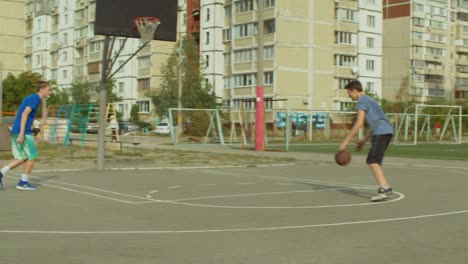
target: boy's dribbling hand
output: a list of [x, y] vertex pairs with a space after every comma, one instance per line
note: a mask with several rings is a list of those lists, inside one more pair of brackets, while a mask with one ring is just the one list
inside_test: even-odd
[[364, 145], [365, 145], [365, 141], [358, 141], [356, 144], [356, 148], [355, 146], [356, 151], [361, 151]]

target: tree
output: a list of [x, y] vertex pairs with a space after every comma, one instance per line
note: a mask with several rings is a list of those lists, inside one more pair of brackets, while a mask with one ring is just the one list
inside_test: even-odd
[[[182, 62], [184, 74], [181, 101], [183, 108], [206, 109], [216, 108], [216, 97], [210, 85], [205, 84], [201, 67], [201, 63], [198, 48], [192, 36], [188, 34], [183, 43], [183, 53]], [[156, 111], [160, 118], [164, 118], [168, 116], [168, 108], [178, 108], [178, 90], [179, 66], [179, 55], [176, 47], [171, 53], [168, 59], [163, 65], [161, 69], [162, 75], [162, 81], [158, 91], [152, 91], [148, 94], [152, 99], [153, 104], [155, 105]]]
[[[87, 82], [75, 81], [69, 89], [73, 104], [86, 104], [90, 103], [92, 96], [98, 94], [101, 88], [99, 83], [91, 82]], [[107, 99], [107, 103], [117, 102], [123, 100], [114, 92], [115, 80], [112, 79], [106, 83]]]
[[3, 111], [8, 112], [15, 112], [23, 99], [25, 97], [30, 94], [37, 92], [37, 83], [43, 78], [40, 74], [28, 71], [22, 73], [16, 77], [10, 73], [8, 75], [3, 82]]

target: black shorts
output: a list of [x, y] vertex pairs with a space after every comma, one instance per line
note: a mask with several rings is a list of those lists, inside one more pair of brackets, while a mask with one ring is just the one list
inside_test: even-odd
[[383, 158], [384, 158], [384, 154], [387, 149], [390, 142], [393, 136], [392, 134], [384, 134], [382, 135], [373, 135], [371, 141], [371, 147], [368, 154], [367, 159], [367, 164], [373, 164], [375, 163], [382, 164]]

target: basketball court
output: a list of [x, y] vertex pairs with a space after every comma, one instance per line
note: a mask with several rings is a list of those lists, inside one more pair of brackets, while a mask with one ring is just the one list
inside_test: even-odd
[[1, 192], [2, 208], [0, 259], [1, 263], [237, 263], [464, 263], [468, 256], [468, 191], [468, 167], [465, 162], [446, 162], [438, 160], [426, 165], [410, 159], [387, 160], [385, 170], [394, 188], [394, 196], [386, 202], [372, 203], [368, 200], [377, 189], [368, 169], [360, 157], [347, 167], [340, 167], [330, 162], [305, 160], [291, 164], [249, 166], [169, 168], [161, 167], [112, 170], [36, 170], [34, 181], [41, 189], [36, 192], [21, 192], [14, 189], [15, 178], [19, 177], [18, 172], [11, 172], [5, 180], [5, 190]]

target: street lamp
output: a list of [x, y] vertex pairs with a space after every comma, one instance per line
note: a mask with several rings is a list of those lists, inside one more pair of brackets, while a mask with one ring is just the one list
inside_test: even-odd
[[[176, 144], [178, 140], [178, 136], [180, 135], [182, 127], [182, 103], [181, 99], [182, 99], [183, 84], [182, 73], [183, 73], [182, 68], [183, 61], [182, 57], [183, 53], [182, 36], [182, 28], [180, 28], [179, 31], [179, 43], [178, 54], [179, 58], [178, 79], [178, 92], [177, 96], [178, 104], [177, 123], [175, 140]], [[201, 14], [199, 10], [194, 10], [191, 15], [185, 18], [185, 20], [187, 20], [193, 17], [197, 17]]]

